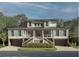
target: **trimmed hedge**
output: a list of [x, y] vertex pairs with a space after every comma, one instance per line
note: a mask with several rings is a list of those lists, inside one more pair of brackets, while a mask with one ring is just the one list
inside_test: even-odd
[[27, 44], [24, 44], [23, 47], [32, 48], [53, 48], [54, 46], [50, 44], [42, 43], [31, 43]]

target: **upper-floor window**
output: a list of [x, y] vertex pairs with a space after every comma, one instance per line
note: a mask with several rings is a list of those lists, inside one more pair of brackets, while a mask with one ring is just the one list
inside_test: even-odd
[[37, 23], [33, 24], [36, 26], [34, 27], [41, 27], [43, 25], [41, 24], [37, 24], [39, 23], [35, 24]]
[[46, 21], [46, 26], [48, 26], [48, 21]]
[[31, 26], [31, 22], [29, 22], [29, 26]]
[[36, 24], [34, 24], [35, 26], [36, 28]]

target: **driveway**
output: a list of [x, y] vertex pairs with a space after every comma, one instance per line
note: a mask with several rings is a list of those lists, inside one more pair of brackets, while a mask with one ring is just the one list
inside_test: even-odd
[[7, 47], [0, 48], [0, 51], [18, 51], [18, 47], [19, 48], [21, 47], [11, 46], [5, 46]]
[[74, 47], [62, 46], [55, 46], [57, 49], [57, 51], [79, 51], [79, 49], [73, 48]]

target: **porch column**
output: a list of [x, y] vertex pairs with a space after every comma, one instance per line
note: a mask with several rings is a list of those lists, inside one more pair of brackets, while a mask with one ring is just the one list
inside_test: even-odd
[[68, 45], [69, 43], [69, 29], [66, 30], [66, 35], [68, 39], [67, 40]]
[[55, 40], [54, 36], [56, 36], [56, 30], [52, 30], [53, 35], [52, 33], [53, 42], [53, 46], [55, 46]]
[[29, 22], [27, 22], [27, 27], [29, 27]]
[[53, 37], [53, 46], [55, 46], [55, 39]]
[[51, 32], [51, 39], [52, 37], [53, 33], [52, 35], [52, 29]]
[[46, 27], [46, 22], [44, 22], [44, 27]]
[[67, 38], [69, 35], [69, 30], [67, 28], [66, 33]]
[[42, 34], [43, 42], [44, 44], [44, 31], [42, 29]]
[[35, 30], [33, 30], [33, 42], [34, 44], [35, 34]]
[[27, 29], [26, 33], [27, 39], [29, 36], [28, 31]]
[[8, 46], [11, 46], [11, 43], [9, 38], [8, 41]]
[[24, 42], [24, 37], [22, 40], [22, 47]]

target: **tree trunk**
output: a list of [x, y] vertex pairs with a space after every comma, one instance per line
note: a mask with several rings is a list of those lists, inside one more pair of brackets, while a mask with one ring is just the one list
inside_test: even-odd
[[3, 40], [3, 46], [5, 46], [5, 42]]

